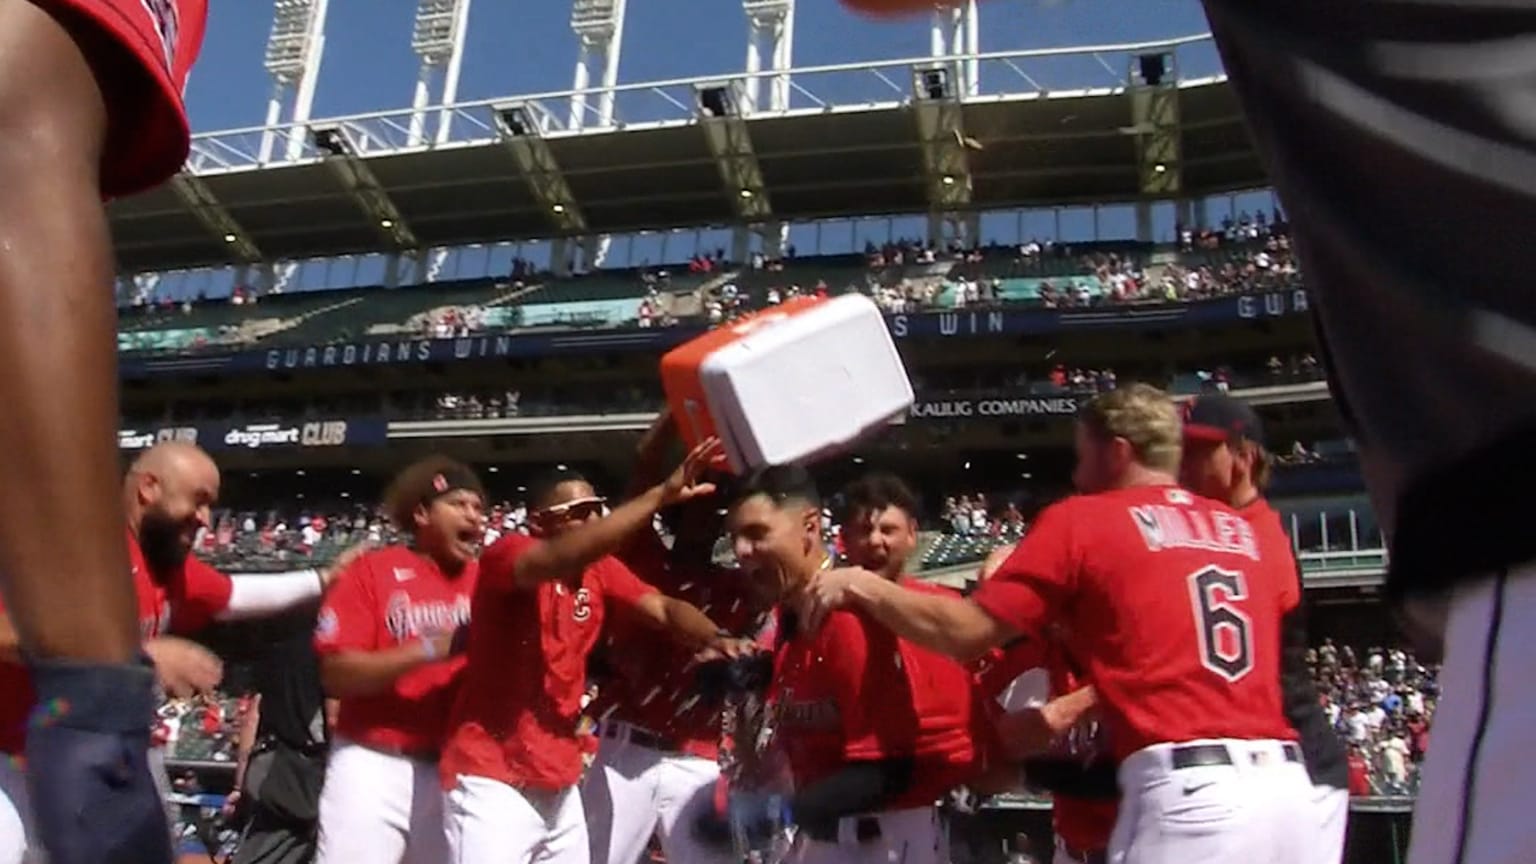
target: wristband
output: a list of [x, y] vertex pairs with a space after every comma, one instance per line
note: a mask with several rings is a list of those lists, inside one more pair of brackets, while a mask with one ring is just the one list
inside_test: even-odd
[[420, 637], [419, 642], [425, 656], [428, 661], [433, 661], [440, 659], [440, 655], [431, 639], [427, 637]]
[[38, 700], [29, 721], [32, 726], [60, 726], [92, 731], [148, 734], [157, 705], [157, 687], [154, 666], [147, 654], [141, 653], [135, 661], [119, 664], [97, 663], [55, 658], [27, 658]]

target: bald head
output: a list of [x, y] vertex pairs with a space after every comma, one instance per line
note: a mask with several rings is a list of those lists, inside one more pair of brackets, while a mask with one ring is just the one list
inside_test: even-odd
[[163, 442], [140, 454], [131, 465], [124, 480], [124, 503], [130, 529], [138, 539], [147, 561], [152, 568], [159, 570], [177, 567], [190, 552], [199, 530], [209, 525], [212, 507], [218, 500], [220, 481], [219, 469], [205, 451], [193, 444], [185, 442]]
[[147, 474], [161, 477], [184, 476], [200, 471], [211, 471], [217, 475], [217, 468], [209, 455], [195, 444], [179, 441], [168, 441], [157, 444], [141, 453], [130, 466], [129, 474]]

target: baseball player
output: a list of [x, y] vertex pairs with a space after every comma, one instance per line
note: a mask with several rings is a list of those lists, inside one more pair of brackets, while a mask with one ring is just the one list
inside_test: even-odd
[[[1524, 717], [1523, 645], [1505, 623], [1536, 612], [1536, 543], [1522, 510], [1487, 490], [1513, 488], [1532, 471], [1529, 442], [1536, 436], [1536, 372], [1528, 337], [1536, 325], [1536, 300], [1522, 279], [1536, 218], [1536, 195], [1525, 178], [1536, 151], [1523, 66], [1489, 63], [1522, 45], [1536, 29], [1529, 2], [1471, 4], [1449, 0], [1345, 4], [1316, 0], [1282, 4], [1203, 0], [1212, 33], [1280, 197], [1296, 220], [1289, 228], [1302, 265], [1332, 390], [1359, 456], [1377, 518], [1390, 544], [1387, 593], [1431, 646], [1444, 643], [1443, 706], [1435, 718], [1435, 745], [1424, 766], [1409, 864], [1499, 864], [1536, 843], [1536, 823], [1523, 817], [1535, 755], [1512, 764], [1508, 754], [1536, 754], [1536, 732]], [[842, 0], [857, 8], [927, 13], [927, 0]]]
[[396, 528], [411, 537], [409, 545], [396, 545], [366, 553], [339, 576], [324, 600], [317, 620], [314, 643], [325, 693], [338, 700], [333, 742], [320, 799], [317, 864], [435, 864], [448, 860], [437, 765], [448, 714], [464, 664], [461, 654], [479, 571], [477, 556], [484, 529], [482, 485], [472, 470], [446, 457], [429, 457], [402, 470], [385, 493], [384, 508]]
[[[1203, 395], [1189, 405], [1184, 420], [1184, 447], [1181, 465], [1181, 481], [1187, 489], [1230, 505], [1251, 524], [1264, 556], [1292, 574], [1300, 597], [1301, 576], [1290, 543], [1277, 514], [1261, 495], [1269, 478], [1270, 458], [1263, 445], [1263, 428], [1259, 417], [1247, 404], [1225, 395]], [[1316, 813], [1315, 850], [1310, 860], [1323, 864], [1342, 862], [1349, 804], [1347, 760], [1340, 739], [1332, 729], [1318, 699], [1316, 686], [1306, 664], [1307, 632], [1303, 605], [1298, 604], [1283, 620], [1281, 676], [1285, 711], [1297, 733], [1314, 786], [1313, 801]]]
[[1049, 622], [1063, 625], [1093, 684], [1110, 748], [1120, 764], [1121, 809], [1108, 858], [1133, 864], [1177, 859], [1182, 862], [1307, 862], [1312, 848], [1296, 826], [1310, 819], [1310, 783], [1280, 703], [1280, 619], [1300, 601], [1294, 579], [1276, 579], [1248, 522], [1225, 505], [1199, 498], [1175, 485], [1183, 433], [1178, 410], [1162, 391], [1138, 383], [1099, 396], [1086, 405], [1077, 423], [1075, 484], [1082, 493], [1043, 510], [1009, 560], [967, 600], [910, 591], [857, 568], [821, 574], [806, 590], [810, 620], [846, 607], [860, 609], [908, 639], [955, 657], [971, 658], [1020, 636], [1039, 636]]
[[[835, 612], [818, 627], [803, 627], [798, 613], [781, 605], [771, 695], [775, 742], [785, 750], [795, 785], [784, 812], [764, 812], [757, 824], [785, 817], [797, 827], [798, 860], [809, 862], [902, 860], [910, 864], [945, 862], [949, 854], [935, 801], [971, 776], [975, 768], [970, 675], [959, 663], [902, 640], [861, 613]], [[818, 571], [831, 563], [821, 543], [822, 517], [818, 492], [805, 469], [789, 466], [759, 470], [740, 484], [726, 520], [743, 572], [769, 586], [791, 607]], [[896, 590], [950, 594], [946, 589], [903, 583]], [[765, 805], [776, 810], [782, 805], [770, 798]], [[851, 547], [867, 553], [869, 546], [862, 542]], [[899, 556], [889, 561], [899, 571]]]
[[[1058, 628], [1046, 628], [1050, 632], [1045, 640], [1024, 638], [987, 653], [977, 672], [977, 687], [985, 708], [993, 713], [994, 741], [988, 743], [998, 752], [997, 759], [1019, 776], [1017, 766], [1023, 762], [1025, 781], [1051, 790], [1054, 843], [1053, 864], [1104, 864], [1117, 813], [1118, 790], [1112, 772], [1095, 770], [1104, 754], [1093, 752], [1103, 746], [1090, 713], [1097, 703], [1091, 686], [1068, 650], [1066, 634]], [[1015, 549], [1011, 544], [991, 552], [979, 572], [979, 582], [992, 577]], [[1081, 731], [1087, 740], [1073, 740]]]
[[[10, 493], [0, 497], [0, 585], [33, 669], [33, 681], [44, 703], [70, 706], [27, 740], [36, 761], [50, 764], [49, 772], [32, 774], [37, 822], [56, 864], [162, 861], [169, 857], [161, 803], [142, 760], [155, 708], [154, 675], [140, 655], [128, 558], [119, 538], [124, 518], [112, 487], [118, 469], [114, 318], [110, 292], [114, 271], [102, 198], [135, 192], [166, 179], [184, 162], [190, 143], [180, 92], [202, 39], [207, 0], [0, 0], [0, 229], [0, 363], [5, 364], [3, 398], [9, 409], [0, 420], [0, 469]], [[134, 754], [124, 766], [116, 761], [120, 749]]]
[[[209, 526], [210, 508], [219, 498], [219, 470], [206, 453], [190, 443], [164, 443], [137, 457], [123, 483], [122, 500], [128, 519], [127, 547], [137, 602], [141, 642], [165, 691], [177, 696], [212, 690], [222, 675], [221, 663], [203, 647], [179, 637], [197, 632], [215, 621], [257, 617], [283, 611], [318, 597], [329, 575], [312, 569], [283, 574], [226, 576], [189, 555], [197, 532]], [[22, 770], [29, 760], [20, 759], [37, 727], [28, 728], [29, 716], [43, 720], [57, 713], [58, 703], [39, 699], [29, 669], [20, 663], [20, 650], [8, 619], [0, 622], [0, 751], [13, 758], [0, 761], [0, 864], [14, 864], [41, 853], [34, 819], [40, 815], [26, 787], [32, 772]], [[147, 725], [144, 746], [162, 787], [168, 791], [158, 748], [150, 750]], [[85, 840], [75, 840], [66, 855]], [[99, 852], [100, 846], [90, 845], [86, 851]]]
[[[642, 622], [617, 616], [607, 624], [593, 659], [599, 670], [597, 696], [586, 712], [598, 719], [599, 746], [594, 768], [584, 777], [581, 788], [594, 864], [632, 864], [639, 859], [655, 834], [668, 864], [708, 864], [727, 860], [718, 847], [700, 842], [692, 828], [709, 806], [720, 775], [721, 707], [716, 700], [700, 697], [690, 648], [651, 636]], [[643, 581], [665, 594], [694, 604], [728, 633], [751, 636], [761, 629], [771, 604], [736, 572], [714, 564], [713, 552], [722, 530], [719, 503], [711, 495], [663, 511], [675, 535], [670, 550], [654, 530], [642, 529], [616, 556]], [[632, 484], [637, 494], [665, 477], [664, 453], [677, 438], [670, 414], [666, 412], [640, 443]]]
[[719, 453], [719, 442], [712, 439], [695, 448], [665, 481], [604, 515], [605, 503], [582, 476], [563, 470], [532, 486], [530, 526], [535, 536], [508, 535], [491, 546], [482, 557], [463, 684], [454, 705], [440, 767], [452, 860], [461, 864], [530, 864], [534, 861], [590, 864], [591, 854], [578, 784], [583, 766], [578, 727], [588, 659], [606, 619], [628, 617], [683, 643], [696, 653], [706, 649], [734, 653], [736, 648], [699, 609], [648, 587], [611, 554], [649, 527], [658, 510], [714, 492], [700, 477]]

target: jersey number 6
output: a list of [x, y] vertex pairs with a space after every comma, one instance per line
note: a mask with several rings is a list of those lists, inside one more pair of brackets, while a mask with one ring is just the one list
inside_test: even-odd
[[1248, 597], [1244, 576], [1241, 572], [1221, 569], [1213, 566], [1192, 573], [1189, 578], [1202, 661], [1204, 666], [1230, 682], [1237, 682], [1253, 670], [1254, 656], [1251, 619], [1235, 605]]

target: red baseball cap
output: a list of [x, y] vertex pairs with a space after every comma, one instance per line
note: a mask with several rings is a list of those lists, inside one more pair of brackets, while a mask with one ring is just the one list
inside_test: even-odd
[[1262, 423], [1257, 414], [1247, 403], [1224, 394], [1208, 394], [1197, 397], [1186, 405], [1183, 430], [1184, 439], [1216, 443], [1229, 441], [1235, 438], [1250, 440], [1262, 446], [1264, 440]]

